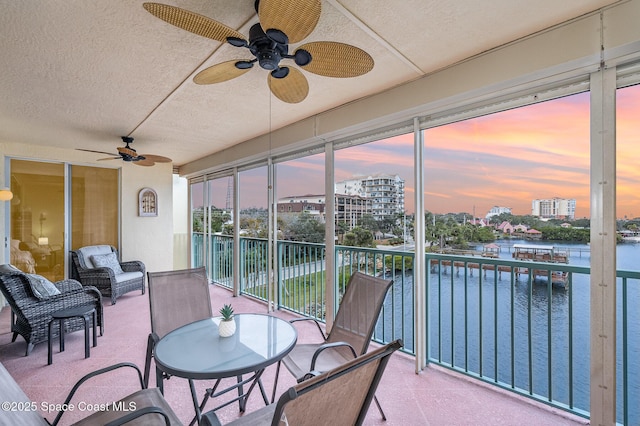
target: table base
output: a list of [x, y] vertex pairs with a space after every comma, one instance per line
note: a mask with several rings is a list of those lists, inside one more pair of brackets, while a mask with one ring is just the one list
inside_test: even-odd
[[[209, 399], [218, 397], [236, 389], [238, 390], [238, 396], [217, 406], [209, 411], [215, 411], [233, 403], [238, 401], [240, 411], [245, 412], [247, 400], [257, 384], [261, 392], [265, 405], [269, 405], [269, 400], [261, 381], [261, 377], [265, 370], [263, 369], [252, 374], [249, 378], [243, 379], [242, 376], [237, 376], [237, 384], [228, 387], [218, 392], [216, 392], [221, 382], [221, 378], [217, 380], [212, 388], [207, 389], [202, 401], [198, 406], [197, 397], [193, 380], [189, 380], [190, 387], [194, 404], [196, 415], [189, 424], [191, 426], [200, 421], [205, 406]], [[243, 387], [250, 383], [248, 391], [244, 393]]]

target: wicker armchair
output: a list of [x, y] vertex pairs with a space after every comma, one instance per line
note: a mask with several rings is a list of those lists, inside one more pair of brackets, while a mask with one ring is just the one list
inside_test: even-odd
[[[35, 344], [48, 340], [48, 325], [52, 317], [52, 313], [64, 309], [79, 306], [91, 306], [96, 308], [97, 320], [101, 336], [103, 332], [103, 309], [100, 292], [94, 287], [84, 287], [75, 280], [64, 280], [54, 283], [61, 294], [44, 299], [36, 298], [31, 289], [27, 276], [21, 273], [11, 274], [0, 273], [0, 289], [11, 307], [11, 330], [13, 334], [12, 342], [20, 335], [28, 342], [25, 357], [29, 355]], [[65, 322], [68, 332], [84, 329], [84, 324], [81, 318], [73, 318]], [[52, 332], [55, 336], [59, 335], [59, 327], [56, 321]]]
[[96, 267], [94, 260], [94, 256], [106, 255], [112, 253], [119, 259], [118, 252], [114, 247], [107, 245], [95, 245], [83, 247], [75, 251], [71, 251], [72, 261], [72, 278], [77, 280], [85, 286], [93, 286], [99, 289], [102, 295], [106, 297], [110, 297], [112, 305], [116, 303], [116, 299], [125, 293], [137, 290], [141, 290], [143, 295], [145, 292], [145, 266], [143, 262], [137, 261], [117, 262], [123, 273], [117, 273], [113, 268], [107, 267]]

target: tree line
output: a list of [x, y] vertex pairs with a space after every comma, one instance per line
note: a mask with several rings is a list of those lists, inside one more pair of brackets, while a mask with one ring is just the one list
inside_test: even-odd
[[[425, 212], [425, 240], [430, 247], [448, 247], [466, 249], [473, 243], [478, 244], [488, 243], [504, 236], [494, 228], [504, 222], [508, 222], [514, 226], [521, 225], [539, 230], [541, 240], [558, 241], [589, 242], [589, 219], [565, 220], [552, 219], [544, 221], [537, 217], [529, 215], [514, 215], [505, 213], [491, 217], [488, 221], [491, 226], [484, 227], [474, 224], [473, 215], [466, 213], [457, 213], [437, 214]], [[386, 244], [404, 243], [406, 239], [414, 240], [414, 215], [400, 213], [378, 220], [371, 215], [363, 215], [353, 229], [343, 222], [336, 224], [336, 235], [338, 244], [349, 246], [366, 247], [376, 247], [376, 235], [384, 235]], [[284, 240], [318, 243], [325, 243], [325, 225], [316, 215], [307, 212], [292, 214], [278, 214], [278, 238]], [[240, 227], [243, 236], [258, 238], [268, 238], [268, 210], [261, 208], [252, 208], [241, 211], [240, 218]], [[208, 227], [210, 232], [233, 235], [234, 228], [230, 213], [221, 209], [212, 208]], [[193, 232], [205, 232], [204, 209], [193, 209]], [[622, 229], [640, 229], [640, 220], [618, 225]], [[567, 223], [571, 226], [560, 226]]]

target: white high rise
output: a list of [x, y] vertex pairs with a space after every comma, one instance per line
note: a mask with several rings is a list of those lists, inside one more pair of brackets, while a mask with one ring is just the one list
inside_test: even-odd
[[371, 213], [375, 219], [380, 220], [404, 212], [404, 189], [405, 181], [398, 175], [379, 174], [362, 177], [355, 177], [351, 179], [335, 183], [335, 194], [357, 195], [371, 200]]
[[536, 199], [532, 201], [532, 215], [543, 218], [566, 219], [575, 219], [576, 199], [551, 198], [553, 199]]

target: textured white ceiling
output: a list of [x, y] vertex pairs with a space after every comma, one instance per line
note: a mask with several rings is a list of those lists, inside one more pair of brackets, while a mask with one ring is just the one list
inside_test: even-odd
[[[122, 135], [133, 135], [138, 152], [168, 156], [178, 166], [314, 114], [412, 80], [466, 58], [612, 3], [608, 0], [466, 0], [452, 1], [430, 0], [323, 0], [320, 20], [316, 28], [303, 43], [320, 40], [345, 42], [364, 49], [374, 58], [375, 68], [369, 73], [358, 78], [338, 79], [319, 76], [303, 71], [310, 84], [309, 96], [300, 104], [286, 104], [271, 96], [267, 86], [267, 71], [255, 67], [245, 75], [224, 83], [202, 86], [192, 83], [193, 76], [206, 67], [232, 59], [249, 59], [245, 50], [195, 35], [165, 23], [143, 9], [141, 0], [0, 0], [0, 50], [2, 57], [0, 84], [0, 142], [15, 142], [115, 152]], [[208, 16], [247, 35], [249, 27], [258, 20], [251, 0], [172, 0], [169, 4]], [[88, 159], [101, 155], [87, 153]]]

